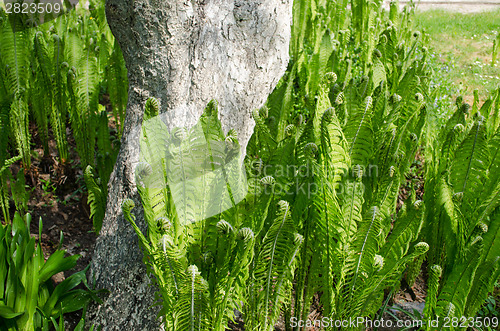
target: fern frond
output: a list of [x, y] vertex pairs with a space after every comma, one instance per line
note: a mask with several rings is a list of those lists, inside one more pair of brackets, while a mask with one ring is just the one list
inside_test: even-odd
[[477, 312], [484, 303], [489, 293], [493, 290], [495, 283], [500, 275], [500, 212], [498, 209], [491, 215], [491, 219], [487, 231], [483, 236], [484, 251], [473, 281], [470, 285], [471, 287], [465, 310], [465, 316], [475, 316]]
[[261, 322], [261, 329], [268, 330], [273, 326], [279, 316], [280, 309], [285, 295], [282, 288], [278, 288], [279, 280], [283, 274], [287, 272], [291, 259], [294, 255], [295, 248], [292, 244], [295, 240], [294, 226], [291, 218], [289, 204], [281, 199], [276, 217], [264, 238], [257, 260], [254, 272], [256, 290], [259, 292], [259, 303], [261, 315], [259, 319]]
[[[460, 145], [455, 154], [455, 159], [451, 166], [449, 178], [455, 192], [456, 193], [462, 192], [463, 196], [461, 203], [461, 209], [466, 217], [471, 216], [476, 204], [477, 196], [476, 192], [480, 192], [483, 185], [486, 179], [486, 171], [490, 157], [487, 143], [485, 126], [481, 121], [477, 121], [467, 136]], [[466, 224], [465, 232], [468, 233], [470, 231], [469, 224]]]
[[429, 268], [428, 288], [426, 304], [423, 313], [427, 319], [431, 319], [435, 317], [435, 311], [437, 300], [439, 286], [439, 282], [442, 274], [442, 268], [438, 265], [434, 265]]
[[446, 316], [450, 313], [449, 304], [453, 305], [454, 309], [452, 316], [460, 316], [464, 315], [467, 299], [471, 289], [470, 284], [473, 282], [475, 274], [481, 255], [483, 248], [482, 238], [478, 237], [468, 246], [466, 251], [460, 256], [458, 256], [450, 272], [445, 276], [441, 291], [438, 297], [436, 309], [436, 315], [441, 316]]
[[174, 319], [174, 330], [184, 331], [209, 330], [211, 325], [210, 308], [207, 294], [208, 286], [206, 282], [201, 276], [196, 265], [192, 265], [187, 268], [186, 274], [182, 282], [180, 294], [177, 302], [175, 306], [173, 315]]
[[93, 219], [93, 223], [94, 227], [96, 233], [99, 233], [102, 226], [102, 222], [104, 218], [106, 209], [106, 203], [107, 195], [103, 191], [99, 183], [95, 180], [95, 175], [91, 166], [90, 165], [85, 169], [84, 176], [85, 181], [88, 191], [88, 201], [90, 208], [91, 213], [90, 217]]
[[123, 126], [125, 117], [125, 113], [128, 97], [128, 84], [127, 71], [121, 50], [117, 41], [115, 39], [113, 48], [109, 62], [107, 78], [107, 86], [110, 97], [110, 100], [113, 106], [113, 114], [118, 124], [118, 137], [121, 137], [121, 133], [123, 130]]
[[343, 295], [345, 295], [345, 302], [348, 306], [355, 296], [356, 290], [363, 287], [362, 285], [367, 281], [368, 277], [372, 272], [375, 255], [379, 248], [377, 236], [380, 232], [380, 221], [381, 215], [378, 207], [371, 207], [366, 215], [358, 226], [358, 232], [351, 246], [344, 272], [347, 276], [347, 280]]
[[373, 132], [371, 123], [372, 109], [372, 101], [371, 97], [367, 97], [362, 104], [356, 103], [357, 106], [355, 106], [349, 110], [349, 118], [344, 133], [349, 144], [348, 154], [351, 158], [352, 164], [358, 164], [364, 166], [368, 165], [368, 160], [371, 156], [373, 152]]

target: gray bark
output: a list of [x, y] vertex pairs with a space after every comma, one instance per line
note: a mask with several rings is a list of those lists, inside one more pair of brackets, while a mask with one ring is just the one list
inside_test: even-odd
[[[219, 114], [225, 132], [232, 128], [236, 129], [243, 150], [253, 131], [254, 123], [249, 113], [262, 105], [285, 71], [288, 60], [292, 0], [106, 0], [106, 12], [109, 24], [122, 49], [128, 70], [129, 84], [129, 98], [121, 148], [115, 168], [109, 183], [109, 193], [106, 217], [95, 247], [89, 278], [99, 288], [105, 288], [111, 291], [102, 305], [93, 305], [87, 313], [87, 324], [103, 325], [103, 330], [152, 330], [160, 328], [156, 319], [157, 309], [149, 308], [154, 302], [154, 287], [146, 274], [136, 236], [131, 227], [124, 219], [121, 212], [121, 204], [124, 199], [131, 198], [140, 206], [134, 182], [134, 168], [139, 158], [138, 135], [145, 101], [152, 96], [160, 100], [162, 113], [169, 127], [194, 125], [208, 102], [215, 97], [219, 102]], [[145, 225], [140, 207], [134, 209], [138, 224]]]

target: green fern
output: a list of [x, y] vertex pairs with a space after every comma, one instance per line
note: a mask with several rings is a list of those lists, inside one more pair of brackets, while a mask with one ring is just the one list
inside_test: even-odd
[[199, 330], [209, 330], [211, 325], [210, 320], [208, 300], [207, 292], [208, 288], [206, 281], [201, 277], [196, 266], [192, 264], [187, 270], [181, 288], [179, 298], [174, 309], [174, 326], [176, 330], [188, 330], [192, 331]]
[[93, 169], [90, 165], [85, 169], [84, 176], [85, 181], [88, 191], [88, 201], [90, 208], [90, 216], [93, 220], [94, 229], [96, 233], [99, 233], [102, 226], [102, 224], [105, 214], [106, 208], [106, 204], [107, 190], [101, 188], [101, 183], [96, 180]]
[[300, 236], [297, 238], [294, 232], [294, 226], [291, 218], [290, 207], [286, 201], [280, 201], [278, 208], [277, 215], [263, 240], [254, 271], [255, 282], [254, 286], [254, 290], [258, 292], [259, 309], [255, 310], [262, 312], [258, 318], [259, 324], [255, 327], [261, 330], [268, 330], [272, 329], [279, 316], [281, 304], [286, 299], [289, 288], [283, 283], [282, 279], [286, 279], [286, 274], [291, 272], [290, 267], [295, 257], [296, 252], [301, 242]]

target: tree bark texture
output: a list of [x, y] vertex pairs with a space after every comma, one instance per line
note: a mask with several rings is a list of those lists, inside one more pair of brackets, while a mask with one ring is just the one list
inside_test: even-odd
[[125, 198], [131, 198], [137, 206], [134, 210], [138, 224], [144, 228], [144, 219], [134, 181], [134, 168], [139, 159], [139, 130], [142, 120], [144, 104], [149, 97], [156, 97], [160, 101], [162, 115], [169, 129], [181, 126], [188, 127], [196, 123], [206, 104], [214, 97], [219, 103], [219, 115], [224, 131], [235, 128], [243, 150], [253, 131], [254, 123], [249, 112], [262, 105], [285, 71], [288, 60], [292, 0], [106, 0], [106, 12], [109, 24], [122, 49], [128, 70], [129, 86], [129, 97], [120, 153], [109, 183], [109, 193], [106, 217], [95, 247], [89, 278], [99, 288], [107, 288], [110, 292], [101, 305], [93, 305], [87, 313], [87, 325], [102, 325], [103, 330], [153, 330], [161, 328], [156, 317], [158, 309], [150, 308], [153, 303], [155, 289], [145, 271], [136, 235], [121, 213], [121, 204]]

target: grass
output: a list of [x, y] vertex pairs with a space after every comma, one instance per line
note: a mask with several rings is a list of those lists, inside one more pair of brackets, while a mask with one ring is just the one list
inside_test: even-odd
[[441, 10], [434, 10], [416, 13], [416, 24], [424, 31], [424, 38], [427, 38], [430, 52], [430, 63], [440, 78], [437, 84], [445, 89], [443, 95], [454, 99], [457, 95], [462, 94], [467, 102], [472, 103], [474, 90], [478, 88], [480, 101], [484, 101], [492, 91], [500, 87], [500, 62], [497, 57], [496, 63], [492, 65], [492, 57], [493, 41], [500, 30], [500, 10], [470, 14], [452, 13]]

